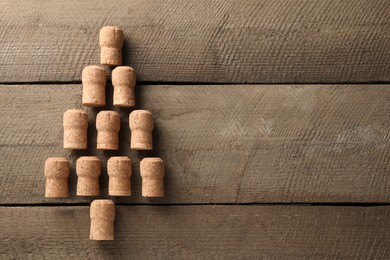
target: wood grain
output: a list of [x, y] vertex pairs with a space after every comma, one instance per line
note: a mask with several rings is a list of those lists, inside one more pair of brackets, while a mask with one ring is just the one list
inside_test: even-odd
[[115, 241], [98, 242], [89, 240], [89, 207], [30, 207], [0, 208], [0, 238], [2, 242], [0, 249], [0, 257], [13, 259], [44, 258], [69, 259], [69, 258], [96, 259], [196, 259], [204, 258], [213, 259], [365, 259], [386, 259], [390, 253], [390, 207], [334, 207], [290, 206], [116, 206]]
[[[76, 175], [74, 169], [75, 160], [82, 155], [97, 155], [102, 159], [103, 171], [101, 178], [102, 197], [107, 194], [106, 160], [113, 155], [128, 155], [133, 159], [132, 197], [115, 199], [122, 203], [211, 203], [280, 202], [390, 202], [390, 89], [389, 85], [295, 85], [177, 86], [136, 86], [137, 106], [153, 111], [155, 118], [154, 142], [155, 148], [153, 152], [136, 152], [129, 149], [130, 136], [128, 122], [129, 109], [121, 109], [120, 150], [108, 152], [96, 151], [95, 109], [87, 109], [90, 117], [89, 132], [89, 151], [79, 152], [62, 150], [62, 115], [68, 108], [81, 108], [81, 85], [2, 85], [0, 89], [0, 115], [3, 123], [0, 129], [0, 204], [37, 203], [70, 203], [89, 202], [89, 198], [75, 197]], [[46, 159], [55, 156], [64, 156], [70, 158], [73, 169], [70, 177], [70, 199], [44, 199], [44, 183], [43, 166]], [[167, 196], [163, 199], [147, 199], [141, 197], [141, 180], [139, 174], [139, 159], [150, 156], [160, 156], [166, 163], [165, 187]], [[108, 101], [112, 99], [112, 93], [108, 92]], [[106, 108], [111, 108], [112, 100]]]
[[327, 0], [231, 0], [227, 1], [213, 0], [188, 1], [180, 0], [149, 0], [145, 1], [121, 0], [114, 3], [102, 0], [36, 1], [32, 0], [22, 1], [3, 0], [0, 4], [0, 82], [65, 81], [79, 81], [83, 66], [99, 63], [98, 31], [103, 25], [119, 25], [125, 30], [124, 64], [134, 66], [139, 81], [250, 83], [324, 83], [390, 81], [390, 0], [357, 0], [353, 1]]

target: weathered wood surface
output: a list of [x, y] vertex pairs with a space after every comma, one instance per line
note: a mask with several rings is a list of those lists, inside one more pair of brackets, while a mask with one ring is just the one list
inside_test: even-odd
[[0, 258], [23, 259], [29, 258], [84, 259], [222, 259], [385, 259], [390, 255], [390, 207], [346, 207], [280, 206], [117, 206], [115, 228], [116, 241], [99, 242], [89, 240], [89, 207], [30, 207], [0, 208], [0, 237], [1, 241]]
[[330, 0], [231, 0], [227, 1], [213, 0], [190, 1], [180, 0], [163, 1], [159, 0], [137, 1], [133, 0], [107, 1], [50, 0], [40, 1], [29, 0], [24, 1], [2, 0], [0, 4], [0, 82], [60, 81], [79, 81], [83, 66], [99, 63], [98, 31], [101, 27], [109, 24], [122, 26], [125, 32], [124, 62], [136, 69], [139, 80], [144, 81], [269, 83], [324, 82], [328, 83], [390, 81], [390, 0], [358, 0], [352, 1]]
[[[390, 85], [311, 85], [293, 86], [289, 85], [185, 86], [136, 86], [138, 106], [154, 112], [156, 127], [154, 133], [155, 150], [151, 152], [130, 152], [129, 143], [128, 110], [121, 110], [120, 150], [112, 152], [97, 151], [93, 148], [83, 152], [72, 152], [62, 149], [62, 114], [68, 109], [81, 106], [81, 85], [2, 85], [0, 89], [0, 116], [2, 120], [0, 131], [0, 203], [66, 203], [89, 202], [88, 198], [75, 197], [76, 174], [73, 170], [70, 180], [71, 198], [64, 200], [44, 199], [44, 185], [43, 166], [46, 158], [54, 156], [66, 156], [71, 158], [73, 166], [79, 155], [97, 155], [103, 160], [102, 195], [107, 195], [107, 176], [105, 168], [106, 160], [113, 155], [129, 155], [133, 160], [134, 170], [132, 180], [133, 197], [115, 200], [124, 203], [226, 203], [259, 202], [390, 202], [390, 134]], [[139, 159], [147, 156], [161, 156], [166, 164], [165, 199], [149, 200], [141, 197], [141, 180], [139, 174]], [[95, 110], [89, 109], [90, 120], [89, 133], [89, 147], [96, 147]]]

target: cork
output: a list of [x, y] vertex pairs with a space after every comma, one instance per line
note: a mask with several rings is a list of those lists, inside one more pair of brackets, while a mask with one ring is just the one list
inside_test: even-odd
[[119, 156], [117, 157], [112, 157], [108, 160], [107, 165], [107, 170], [109, 177], [109, 196], [131, 196], [131, 187], [130, 178], [132, 174], [132, 163], [130, 158], [126, 156]]
[[53, 158], [48, 158], [45, 162], [45, 171], [44, 169], [46, 180], [45, 197], [59, 198], [62, 197], [68, 197], [68, 179], [70, 172], [70, 166], [69, 161], [65, 158], [61, 157]]
[[88, 117], [87, 113], [81, 110], [76, 109], [67, 110], [64, 114], [63, 118], [64, 136], [64, 143], [63, 147], [69, 149], [87, 149], [87, 135], [88, 121]]
[[101, 49], [101, 54], [100, 63], [106, 65], [122, 65], [122, 49], [124, 40], [123, 31], [119, 27], [113, 26], [104, 26], [100, 31], [99, 41]]
[[93, 65], [92, 66], [88, 66], [83, 69], [82, 74], [82, 83], [83, 87], [82, 104], [85, 106], [94, 107], [105, 106], [106, 102], [105, 98], [106, 76], [106, 72], [101, 66]]
[[165, 172], [163, 159], [159, 158], [144, 158], [140, 163], [140, 172], [142, 179], [142, 197], [164, 197], [164, 188], [163, 179]]
[[131, 149], [138, 150], [152, 150], [153, 148], [152, 135], [152, 131], [154, 127], [153, 116], [151, 112], [147, 110], [134, 110], [129, 117], [129, 123], [131, 131]]
[[95, 156], [84, 156], [79, 158], [76, 162], [76, 172], [78, 176], [77, 189], [77, 196], [99, 196], [99, 177], [101, 173], [101, 164], [99, 158]]
[[114, 111], [102, 111], [97, 114], [96, 121], [96, 128], [98, 132], [97, 139], [97, 149], [104, 150], [118, 150], [119, 140], [118, 135], [120, 128], [120, 116], [118, 112]]
[[112, 72], [112, 82], [114, 90], [113, 97], [113, 105], [120, 107], [135, 107], [135, 101], [134, 90], [136, 82], [136, 76], [134, 71], [132, 67], [126, 66], [117, 66]]
[[114, 230], [115, 208], [115, 204], [110, 200], [95, 200], [91, 202], [90, 211], [90, 217], [91, 221], [90, 232], [90, 240], [114, 240]]

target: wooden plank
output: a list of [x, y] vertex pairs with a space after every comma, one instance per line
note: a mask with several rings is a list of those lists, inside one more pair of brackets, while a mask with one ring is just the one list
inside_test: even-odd
[[[107, 195], [107, 176], [105, 168], [106, 160], [112, 155], [128, 155], [133, 159], [132, 197], [116, 199], [122, 203], [226, 203], [259, 202], [390, 202], [390, 196], [390, 105], [390, 85], [309, 85], [293, 86], [289, 85], [183, 86], [138, 86], [136, 90], [138, 107], [151, 110], [155, 116], [154, 144], [156, 149], [151, 152], [130, 152], [129, 145], [128, 109], [121, 109], [120, 150], [111, 152], [96, 151], [95, 109], [86, 109], [90, 115], [89, 134], [89, 150], [81, 152], [62, 150], [62, 115], [68, 108], [81, 108], [81, 85], [2, 85], [0, 89], [0, 117], [3, 121], [0, 132], [0, 204], [35, 203], [67, 203], [90, 202], [89, 198], [75, 197], [76, 177], [74, 166], [75, 160], [81, 155], [98, 155], [103, 161], [103, 172], [101, 178], [102, 196]], [[65, 156], [71, 159], [73, 168], [70, 180], [71, 198], [63, 200], [44, 199], [44, 187], [43, 166], [46, 159], [55, 156]], [[153, 200], [141, 198], [141, 180], [139, 174], [139, 159], [148, 156], [161, 156], [166, 164], [166, 198]], [[108, 92], [108, 100], [112, 100], [112, 93]]]
[[233, 0], [225, 1], [215, 0], [185, 1], [180, 0], [156, 1], [119, 0], [114, 3], [102, 0], [36, 1], [32, 0], [20, 1], [5, 0], [0, 2], [0, 60], [0, 82], [62, 81], [79, 81], [83, 66], [99, 63], [98, 31], [102, 26], [111, 24], [122, 26], [125, 31], [126, 43], [124, 50], [124, 64], [133, 66], [137, 72], [138, 79], [144, 81], [184, 82], [289, 83], [324, 83], [390, 81], [390, 2], [386, 0], [356, 0], [352, 2], [335, 0]]
[[0, 250], [1, 258], [23, 259], [28, 258], [46, 258], [67, 259], [71, 258], [94, 259], [198, 259], [202, 258], [213, 259], [364, 259], [386, 259], [390, 253], [390, 207], [345, 207], [281, 206], [206, 206], [117, 206], [115, 228], [116, 240], [101, 242], [89, 241], [89, 207], [0, 207], [0, 236], [2, 243]]

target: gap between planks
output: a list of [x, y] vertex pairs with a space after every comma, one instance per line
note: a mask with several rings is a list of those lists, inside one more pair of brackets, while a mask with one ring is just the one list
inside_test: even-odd
[[[178, 82], [168, 81], [137, 81], [136, 85], [149, 85], [156, 86], [160, 85], [177, 86], [197, 86], [195, 85], [204, 86], [211, 86], [215, 85], [218, 86], [229, 85], [227, 86], [234, 85], [234, 86], [241, 85], [243, 86], [248, 85], [299, 85], [303, 86], [308, 85], [386, 85], [390, 84], [390, 81], [383, 81], [361, 82], [353, 82], [347, 81], [334, 83], [330, 82], [324, 82], [326, 83], [318, 82], [309, 82], [305, 83], [299, 82], [294, 82], [290, 83], [282, 82], [277, 83], [269, 82], [250, 83], [246, 82], [239, 83], [223, 82], [184, 82], [176, 81]], [[31, 82], [0, 82], [0, 86], [15, 85], [79, 85], [83, 83], [80, 81], [33, 81]], [[110, 78], [107, 83], [111, 84]]]
[[[312, 206], [316, 207], [320, 206], [327, 207], [371, 207], [390, 206], [390, 203], [326, 203], [320, 203], [288, 202], [254, 202], [252, 203], [115, 203], [116, 206], [159, 206], [163, 207], [168, 206], [228, 206]], [[62, 207], [66, 206], [73, 207], [79, 207], [90, 206], [90, 203], [62, 203], [64, 202], [57, 203], [28, 203], [6, 204], [0, 204], [0, 207]], [[95, 198], [98, 199], [104, 199], [102, 198]]]

